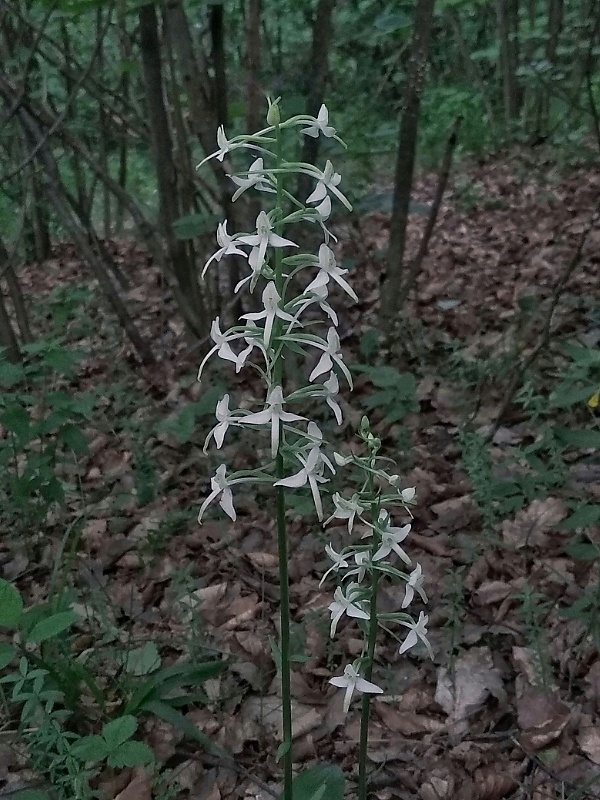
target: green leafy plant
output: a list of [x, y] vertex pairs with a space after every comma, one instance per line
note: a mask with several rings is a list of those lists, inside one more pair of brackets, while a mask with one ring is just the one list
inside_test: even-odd
[[16, 532], [40, 525], [51, 509], [64, 502], [67, 483], [66, 464], [87, 451], [87, 441], [82, 429], [85, 422], [89, 420], [97, 399], [95, 393], [85, 392], [73, 394], [61, 388], [49, 389], [48, 386], [68, 377], [80, 356], [74, 351], [64, 346], [60, 340], [50, 339], [23, 347], [29, 357], [22, 365], [11, 364], [0, 358], [0, 422], [6, 434], [0, 440], [0, 517], [6, 527]]
[[357, 364], [353, 367], [354, 371], [365, 375], [377, 390], [367, 395], [363, 400], [364, 407], [370, 410], [380, 410], [386, 420], [391, 423], [399, 422], [410, 412], [418, 411], [418, 403], [416, 397], [416, 378], [412, 373], [400, 372], [390, 366]]
[[[72, 627], [84, 624], [80, 615], [67, 606], [66, 598], [25, 608], [20, 593], [12, 583], [0, 579], [0, 626], [12, 632], [12, 640], [0, 643], [0, 687], [11, 687], [4, 697], [5, 707], [15, 714], [19, 733], [28, 746], [32, 766], [48, 779], [61, 800], [92, 797], [90, 781], [104, 764], [116, 769], [153, 763], [153, 753], [146, 744], [134, 738], [141, 716], [158, 716], [181, 730], [185, 735], [211, 749], [217, 749], [184, 715], [180, 709], [208, 701], [200, 685], [226, 668], [225, 661], [183, 662], [164, 666], [154, 641], [121, 653], [112, 670], [106, 660], [94, 671], [94, 661], [84, 662], [72, 653]], [[108, 718], [108, 707], [116, 709], [116, 716]]]

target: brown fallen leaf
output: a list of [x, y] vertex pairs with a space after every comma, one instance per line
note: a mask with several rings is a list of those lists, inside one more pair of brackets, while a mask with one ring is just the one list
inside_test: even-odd
[[542, 500], [535, 500], [526, 508], [517, 513], [514, 520], [504, 520], [502, 527], [502, 532], [505, 543], [515, 548], [519, 548], [527, 546], [545, 546], [548, 542], [548, 533], [561, 521], [565, 518], [568, 512], [564, 502], [557, 498], [549, 497]]
[[457, 659], [453, 675], [445, 668], [439, 669], [435, 700], [447, 714], [449, 723], [456, 723], [478, 712], [484, 705], [490, 695], [503, 702], [507, 699], [499, 669], [495, 667], [488, 647], [477, 647], [469, 650]]
[[115, 796], [114, 800], [152, 800], [152, 790], [150, 780], [146, 772], [141, 767], [134, 771], [134, 776], [130, 783], [120, 792]]
[[522, 733], [520, 739], [523, 746], [528, 750], [536, 751], [545, 747], [560, 736], [569, 721], [571, 713], [569, 707], [557, 696], [537, 687], [530, 686], [525, 689], [517, 700], [517, 721]]
[[404, 736], [421, 735], [428, 733], [436, 733], [440, 731], [444, 728], [444, 723], [440, 720], [424, 714], [419, 714], [400, 710], [382, 703], [376, 703], [375, 708], [385, 726], [385, 728], [396, 733], [400, 733]]
[[594, 764], [600, 765], [600, 728], [593, 726], [587, 726], [581, 729], [577, 737], [577, 740], [582, 750]]

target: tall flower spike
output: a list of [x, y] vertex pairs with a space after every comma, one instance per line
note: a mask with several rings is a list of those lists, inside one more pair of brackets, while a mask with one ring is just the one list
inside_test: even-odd
[[346, 666], [343, 675], [330, 679], [329, 683], [337, 687], [345, 689], [343, 709], [346, 714], [349, 709], [352, 697], [355, 691], [363, 693], [379, 694], [383, 693], [383, 689], [375, 684], [366, 680], [361, 677], [355, 661], [355, 664]]
[[283, 411], [284, 398], [283, 397], [283, 391], [281, 386], [276, 386], [270, 391], [267, 401], [267, 408], [260, 412], [248, 415], [239, 420], [241, 424], [262, 425], [271, 425], [271, 454], [274, 459], [279, 449], [280, 427], [280, 423], [305, 420], [306, 418], [295, 414]]

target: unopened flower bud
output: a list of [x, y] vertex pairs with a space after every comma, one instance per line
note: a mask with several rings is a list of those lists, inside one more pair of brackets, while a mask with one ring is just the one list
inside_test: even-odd
[[279, 98], [273, 102], [268, 98], [269, 106], [266, 119], [268, 125], [273, 125], [275, 126], [280, 124], [281, 117], [278, 102]]

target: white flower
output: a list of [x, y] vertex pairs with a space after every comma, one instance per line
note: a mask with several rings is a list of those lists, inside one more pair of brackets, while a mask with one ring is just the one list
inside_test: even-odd
[[319, 584], [320, 587], [331, 572], [338, 573], [340, 569], [349, 567], [350, 565], [344, 552], [338, 553], [334, 550], [331, 544], [325, 546], [325, 551], [329, 558], [333, 561], [333, 565], [325, 572]]
[[401, 495], [403, 503], [408, 504], [413, 502], [416, 496], [416, 490], [413, 486], [405, 489], [401, 491]]
[[405, 589], [405, 596], [402, 603], [402, 608], [406, 608], [411, 603], [416, 591], [425, 603], [428, 602], [426, 594], [422, 587], [423, 581], [423, 577], [421, 565], [417, 564], [415, 569], [410, 574]]
[[369, 565], [369, 553], [366, 551], [357, 551], [354, 556], [357, 567], [346, 573], [345, 577], [356, 576], [356, 582], [361, 583], [365, 576], [367, 568]]
[[351, 534], [356, 515], [360, 515], [365, 511], [365, 507], [361, 506], [358, 500], [358, 495], [354, 494], [350, 500], [346, 499], [337, 492], [332, 497], [335, 506], [335, 510], [331, 517], [327, 520], [326, 525], [334, 518], [348, 520], [348, 533]]
[[325, 286], [331, 278], [340, 285], [345, 292], [357, 303], [359, 298], [349, 284], [344, 280], [342, 276], [347, 274], [348, 270], [344, 270], [338, 267], [333, 251], [325, 244], [321, 244], [319, 250], [318, 263], [319, 271], [316, 277], [306, 288], [306, 292], [313, 291], [315, 288]]
[[208, 268], [213, 261], [219, 262], [225, 256], [235, 254], [248, 259], [248, 254], [237, 247], [235, 242], [239, 241], [239, 235], [230, 236], [227, 232], [227, 219], [217, 225], [217, 232], [216, 236], [218, 244], [221, 245], [220, 249], [208, 259], [201, 273], [203, 279]]
[[334, 459], [335, 463], [339, 466], [346, 466], [353, 461], [353, 456], [344, 456], [334, 451]]
[[314, 138], [318, 137], [320, 133], [329, 138], [335, 136], [336, 130], [328, 124], [329, 120], [328, 110], [324, 104], [321, 106], [317, 117], [312, 124], [308, 127], [301, 130], [301, 133], [308, 135]]
[[242, 424], [263, 425], [271, 425], [271, 452], [273, 459], [277, 454], [279, 446], [280, 428], [280, 422], [289, 422], [305, 420], [305, 417], [283, 411], [284, 398], [281, 386], [276, 386], [270, 391], [267, 401], [267, 408], [262, 411], [245, 416], [238, 421]]
[[298, 319], [307, 308], [314, 303], [318, 303], [319, 307], [329, 316], [334, 326], [338, 326], [338, 318], [336, 312], [327, 302], [328, 292], [327, 285], [314, 287], [310, 292], [306, 289], [303, 294], [293, 301], [295, 309], [295, 319]]
[[248, 334], [243, 336], [247, 346], [237, 357], [236, 366], [236, 373], [239, 373], [242, 368], [245, 364], [248, 357], [255, 348], [258, 348], [267, 359], [266, 351], [262, 341], [263, 331], [251, 320], [247, 326]]
[[264, 174], [264, 167], [263, 158], [259, 157], [249, 166], [247, 177], [244, 178], [233, 175], [229, 176], [235, 184], [239, 187], [235, 192], [232, 198], [232, 202], [235, 202], [243, 192], [252, 187], [260, 191], [275, 193], [275, 189], [270, 185], [268, 175]]
[[331, 372], [330, 376], [323, 384], [327, 391], [326, 402], [328, 406], [332, 409], [338, 425], [342, 425], [343, 418], [342, 411], [340, 406], [336, 399], [339, 392], [339, 382], [337, 376], [334, 372]]
[[237, 421], [236, 417], [232, 415], [229, 409], [229, 394], [225, 394], [221, 400], [217, 404], [215, 414], [218, 424], [211, 430], [206, 438], [204, 446], [204, 452], [206, 452], [211, 437], [214, 437], [217, 448], [220, 449], [223, 443], [225, 435], [229, 426]]
[[378, 528], [381, 538], [381, 545], [373, 557], [374, 561], [380, 560], [387, 557], [392, 551], [396, 552], [399, 556], [406, 564], [410, 565], [411, 561], [407, 554], [399, 545], [408, 535], [411, 529], [411, 524], [400, 527], [392, 527], [388, 511], [382, 510], [379, 515], [378, 524]]
[[[319, 521], [323, 519], [323, 509], [318, 484], [327, 482], [327, 479], [323, 477], [323, 471], [324, 465], [328, 466], [332, 473], [335, 471], [329, 459], [321, 453], [319, 445], [318, 444], [311, 447], [306, 458], [301, 454], [297, 453], [296, 456], [303, 466], [298, 472], [287, 478], [280, 480], [275, 483], [276, 486], [285, 486], [291, 488], [300, 488], [308, 483], [312, 494], [315, 507]], [[309, 434], [312, 425], [320, 433], [320, 431], [314, 423], [309, 423]]]
[[265, 319], [264, 335], [263, 339], [265, 347], [269, 347], [275, 318], [277, 317], [285, 321], [289, 321], [294, 322], [294, 317], [280, 308], [279, 305], [281, 298], [278, 293], [274, 282], [271, 281], [267, 283], [262, 295], [263, 311], [244, 314], [242, 318], [254, 321], [261, 319]]
[[266, 251], [268, 246], [277, 247], [297, 247], [298, 245], [291, 241], [280, 236], [273, 232], [273, 227], [267, 214], [262, 210], [258, 216], [256, 222], [257, 234], [244, 235], [239, 238], [240, 242], [250, 245], [253, 248], [249, 256], [249, 262], [253, 270], [260, 270], [265, 261]]
[[342, 676], [335, 677], [330, 679], [329, 683], [337, 687], [346, 689], [343, 704], [343, 709], [345, 713], [349, 710], [350, 703], [354, 692], [357, 691], [363, 693], [378, 694], [383, 693], [383, 689], [373, 683], [361, 678], [357, 666], [353, 665], [347, 665]]
[[232, 520], [236, 521], [236, 513], [233, 504], [233, 497], [230, 487], [236, 484], [251, 481], [252, 477], [241, 477], [228, 479], [226, 475], [226, 465], [222, 464], [217, 469], [214, 477], [211, 478], [211, 492], [204, 501], [201, 506], [198, 517], [198, 521], [200, 524], [205, 511], [209, 504], [220, 495], [219, 505]]
[[312, 381], [325, 372], [333, 370], [334, 363], [341, 369], [352, 390], [353, 384], [352, 379], [349, 371], [343, 361], [340, 349], [340, 342], [338, 334], [334, 327], [329, 327], [327, 334], [327, 343], [323, 344], [315, 342], [311, 342], [312, 345], [324, 351], [319, 361], [309, 376], [309, 381]]
[[[215, 157], [220, 161], [223, 161], [225, 155], [235, 149], [243, 148], [250, 149], [261, 150], [262, 148], [254, 144], [249, 143], [245, 137], [235, 137], [230, 140], [228, 140], [225, 134], [224, 128], [221, 124], [217, 131], [217, 138], [218, 150], [207, 156], [199, 163], [198, 168], [211, 159]], [[260, 137], [259, 141], [268, 142], [273, 140]]]
[[211, 348], [201, 363], [199, 370], [197, 379], [201, 381], [201, 376], [204, 366], [212, 355], [216, 352], [221, 359], [232, 362], [237, 365], [240, 357], [233, 351], [229, 343], [244, 337], [244, 333], [229, 333], [223, 334], [220, 329], [220, 317], [216, 317], [211, 324], [211, 337], [216, 344]]
[[331, 613], [332, 620], [330, 630], [330, 636], [334, 637], [338, 623], [345, 612], [350, 617], [369, 620], [369, 614], [356, 603], [362, 597], [362, 591], [357, 583], [352, 582], [347, 586], [345, 595], [341, 587], [337, 587], [334, 594], [334, 600], [328, 607]]
[[426, 626], [428, 622], [428, 616], [421, 611], [417, 621], [404, 622], [400, 621], [401, 624], [410, 629], [409, 633], [399, 649], [399, 654], [402, 654], [416, 645], [419, 640], [425, 645], [431, 658], [433, 658], [433, 652], [430, 644], [427, 638], [427, 630]]
[[352, 206], [348, 200], [337, 187], [341, 181], [341, 175], [334, 171], [331, 161], [327, 160], [325, 168], [322, 172], [315, 168], [308, 173], [317, 178], [317, 184], [314, 190], [307, 199], [306, 203], [319, 203], [325, 199], [330, 192], [336, 196], [345, 206], [348, 210], [352, 211]]

